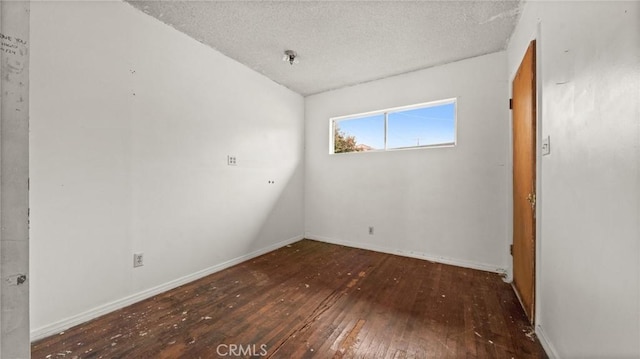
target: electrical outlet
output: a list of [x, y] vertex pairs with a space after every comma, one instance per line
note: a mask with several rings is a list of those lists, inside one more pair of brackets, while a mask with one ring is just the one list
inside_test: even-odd
[[546, 136], [546, 137], [542, 139], [542, 155], [545, 156], [550, 154], [550, 136]]
[[143, 262], [143, 253], [134, 253], [133, 258], [133, 266], [135, 267], [139, 267], [144, 265]]
[[369, 228], [369, 235], [373, 235], [374, 233], [374, 228], [375, 227], [371, 226]]
[[227, 158], [227, 164], [230, 166], [235, 166], [237, 165], [237, 161], [236, 156], [230, 155], [228, 155]]

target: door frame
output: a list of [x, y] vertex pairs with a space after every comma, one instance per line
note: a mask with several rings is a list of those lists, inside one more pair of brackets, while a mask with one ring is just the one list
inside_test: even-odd
[[[520, 45], [517, 57], [517, 63], [510, 69], [508, 86], [509, 98], [512, 98], [512, 84], [519, 67], [531, 41], [536, 41], [535, 61], [536, 81], [536, 135], [536, 147], [535, 151], [536, 167], [535, 189], [536, 193], [535, 222], [535, 241], [534, 314], [533, 323], [534, 327], [538, 327], [540, 323], [541, 303], [541, 298], [543, 291], [541, 287], [542, 270], [542, 255], [541, 251], [542, 241], [542, 222], [543, 218], [542, 211], [543, 198], [542, 187], [542, 155], [541, 148], [543, 128], [542, 119], [543, 108], [542, 99], [542, 72], [541, 68], [542, 60], [541, 56], [542, 50], [541, 23], [538, 23], [534, 31], [528, 39]], [[513, 114], [509, 109], [509, 141], [508, 160], [509, 168], [506, 175], [508, 176], [507, 213], [508, 243], [513, 244], [513, 160]], [[509, 260], [508, 272], [505, 282], [513, 283], [513, 258], [509, 253], [509, 247], [506, 248]]]

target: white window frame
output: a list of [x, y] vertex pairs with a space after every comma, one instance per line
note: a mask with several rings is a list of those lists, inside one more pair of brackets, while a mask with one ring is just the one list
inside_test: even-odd
[[[411, 150], [433, 148], [455, 147], [457, 144], [458, 111], [457, 98], [450, 98], [446, 99], [404, 106], [389, 108], [383, 110], [379, 110], [349, 115], [334, 117], [330, 118], [330, 123], [329, 130], [330, 134], [329, 153], [339, 155], [343, 154], [381, 152]], [[416, 109], [440, 106], [446, 104], [454, 104], [454, 136], [453, 143], [426, 145], [420, 145], [395, 148], [388, 148], [388, 115], [392, 113]], [[336, 126], [340, 121], [347, 120], [355, 120], [359, 118], [374, 116], [384, 114], [384, 148], [367, 151], [357, 152], [358, 151], [339, 153], [335, 153], [335, 132]]]

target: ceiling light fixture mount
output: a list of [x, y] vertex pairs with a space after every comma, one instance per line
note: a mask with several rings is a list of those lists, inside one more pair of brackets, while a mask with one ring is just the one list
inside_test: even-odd
[[299, 62], [297, 58], [298, 56], [296, 52], [292, 50], [287, 50], [284, 52], [283, 61], [289, 62], [290, 65], [296, 64]]

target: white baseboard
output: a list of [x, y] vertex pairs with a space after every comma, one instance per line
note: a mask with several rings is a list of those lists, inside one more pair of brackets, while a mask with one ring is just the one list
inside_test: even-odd
[[335, 244], [356, 248], [391, 254], [414, 258], [425, 260], [433, 262], [452, 265], [467, 268], [497, 273], [506, 277], [507, 271], [494, 265], [487, 264], [463, 260], [431, 255], [424, 253], [413, 251], [400, 250], [377, 245], [367, 244], [342, 240], [306, 233], [305, 238]]
[[513, 281], [513, 272], [511, 268], [508, 269], [504, 271], [503, 281], [506, 283], [512, 283]]
[[549, 340], [542, 326], [538, 325], [535, 329], [536, 334], [539, 340], [549, 359], [555, 359], [560, 358], [560, 357], [554, 347]]
[[302, 234], [277, 243], [205, 269], [171, 281], [166, 283], [105, 304], [84, 312], [44, 326], [30, 331], [30, 337], [32, 342], [61, 332], [67, 329], [103, 315], [172, 289], [243, 262], [300, 240], [304, 238]]

